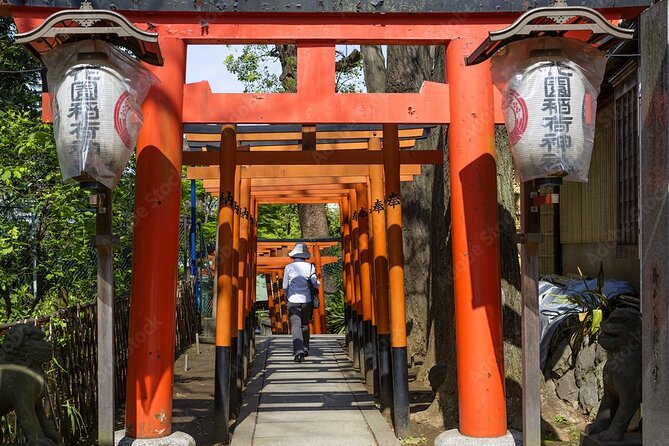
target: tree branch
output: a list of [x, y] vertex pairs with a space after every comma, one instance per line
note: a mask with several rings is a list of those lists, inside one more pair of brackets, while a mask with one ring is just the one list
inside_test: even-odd
[[356, 65], [360, 62], [362, 58], [362, 54], [355, 48], [349, 55], [340, 60], [336, 62], [335, 67], [335, 72], [346, 72], [356, 68]]

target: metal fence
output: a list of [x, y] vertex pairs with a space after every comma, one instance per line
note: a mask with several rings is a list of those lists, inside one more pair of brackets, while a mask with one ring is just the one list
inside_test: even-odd
[[[40, 327], [54, 345], [54, 359], [47, 367], [47, 393], [44, 402], [49, 417], [63, 437], [64, 444], [71, 445], [81, 444], [89, 437], [94, 435], [97, 422], [97, 315], [95, 303], [70, 308], [60, 311], [55, 316], [23, 321], [12, 324], [0, 326], [0, 337], [16, 323], [29, 323]], [[115, 303], [115, 391], [115, 397], [117, 408], [124, 402], [126, 386], [128, 353], [129, 299], [118, 299]], [[194, 342], [198, 323], [194, 303], [194, 285], [192, 281], [179, 282], [176, 311], [177, 332], [174, 352], [178, 355]], [[0, 418], [0, 443], [23, 441], [23, 437], [17, 428], [14, 414]]]

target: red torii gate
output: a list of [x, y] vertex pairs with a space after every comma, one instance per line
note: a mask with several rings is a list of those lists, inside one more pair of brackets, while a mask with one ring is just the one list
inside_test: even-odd
[[[492, 30], [509, 25], [516, 16], [507, 12], [471, 14], [429, 12], [378, 14], [347, 14], [327, 12], [316, 14], [247, 12], [186, 13], [129, 10], [122, 13], [137, 26], [157, 32], [165, 66], [148, 68], [162, 81], [154, 86], [144, 104], [144, 125], [137, 146], [137, 170], [130, 337], [136, 336], [150, 326], [160, 326], [160, 336], [154, 334], [130, 352], [126, 414], [126, 435], [137, 438], [163, 437], [171, 432], [174, 320], [179, 213], [183, 123], [283, 123], [316, 124], [321, 123], [450, 124], [449, 137], [453, 248], [455, 271], [457, 357], [460, 410], [460, 433], [473, 437], [501, 437], [507, 432], [503, 365], [499, 253], [497, 217], [494, 124], [502, 122], [498, 95], [494, 92], [488, 63], [467, 67], [464, 60]], [[185, 85], [186, 45], [212, 43], [279, 43], [296, 43], [298, 48], [298, 92], [294, 94], [214, 94], [206, 82]], [[425, 83], [419, 94], [343, 94], [334, 92], [335, 45], [341, 43], [368, 44], [416, 44], [447, 45], [446, 60], [447, 84]], [[34, 29], [53, 11], [48, 8], [23, 6], [23, 2], [12, 2], [11, 12], [20, 33]], [[404, 300], [403, 279], [397, 276], [402, 259], [401, 242], [390, 253], [390, 300]], [[622, 2], [632, 7], [604, 10], [608, 19], [632, 17], [639, 13], [638, 2]], [[406, 357], [406, 335], [401, 331], [392, 333], [392, 347], [398, 361]], [[396, 215], [388, 215], [390, 237], [402, 239], [398, 208]], [[399, 180], [390, 186], [399, 195]], [[478, 252], [475, 261], [470, 254]]]

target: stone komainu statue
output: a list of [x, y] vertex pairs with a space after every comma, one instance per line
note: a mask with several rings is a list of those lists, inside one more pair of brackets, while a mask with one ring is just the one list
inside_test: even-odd
[[587, 426], [585, 431], [587, 435], [598, 434], [597, 439], [601, 441], [621, 441], [627, 429], [630, 422], [640, 406], [642, 395], [642, 367], [641, 320], [640, 315], [637, 311], [630, 309], [616, 309], [611, 314], [602, 324], [598, 342], [608, 352], [608, 358], [603, 370], [604, 392], [597, 416], [594, 422]]
[[9, 329], [0, 348], [0, 417], [14, 410], [18, 421], [27, 439], [30, 446], [52, 446], [61, 444], [61, 437], [52, 427], [46, 417], [42, 404], [42, 399], [45, 393], [45, 377], [41, 366], [52, 358], [53, 346], [44, 339], [44, 333], [37, 327], [25, 324], [20, 324]]

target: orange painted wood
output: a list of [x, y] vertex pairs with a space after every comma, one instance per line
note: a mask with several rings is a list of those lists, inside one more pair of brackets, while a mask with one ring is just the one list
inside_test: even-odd
[[252, 194], [256, 197], [289, 197], [296, 196], [308, 198], [313, 197], [334, 196], [345, 193], [349, 190], [342, 187], [336, 188], [325, 188], [321, 189], [319, 186], [315, 186], [310, 189], [289, 189], [283, 190], [278, 188], [274, 189], [264, 189], [260, 190], [254, 189]]
[[[448, 108], [443, 105], [449, 101], [448, 85], [426, 81], [419, 93], [335, 93], [333, 84], [325, 91], [319, 91], [312, 87], [292, 94], [276, 93], [212, 93], [208, 81], [201, 82], [186, 84], [185, 91], [188, 98], [183, 105], [184, 123], [214, 123], [218, 122], [274, 124], [301, 124], [305, 122], [338, 124], [350, 123], [365, 124], [394, 123], [417, 124], [433, 124], [448, 123], [450, 119]], [[504, 122], [500, 110], [500, 122]]]
[[[264, 204], [321, 204], [336, 203], [338, 200], [338, 196], [327, 198], [318, 199], [314, 198], [278, 198], [258, 199], [259, 203]], [[216, 195], [214, 192], [212, 195]]]
[[[292, 258], [283, 256], [279, 257], [271, 257], [263, 256], [261, 257], [257, 257], [257, 263], [260, 268], [283, 268], [288, 264], [292, 262]], [[324, 256], [321, 257], [323, 265], [324, 264], [338, 263], [338, 258], [334, 256]], [[315, 264], [315, 260], [313, 259], [309, 259], [309, 263]]]
[[[124, 11], [125, 15], [144, 30], [149, 20], [159, 32], [165, 30], [191, 44], [287, 43], [333, 41], [344, 44], [411, 44], [434, 45], [455, 39], [485, 35], [488, 31], [505, 28], [517, 18], [519, 13], [490, 13], [472, 14], [438, 13], [341, 14], [336, 12], [312, 14], [286, 12], [281, 14], [251, 13], [215, 13], [207, 24], [207, 32], [203, 34], [200, 23], [202, 13], [189, 14], [180, 11], [176, 14], [153, 12], [149, 15], [140, 12]], [[639, 6], [599, 10], [610, 20], [635, 17], [645, 8]]]
[[[312, 252], [313, 250], [316, 269], [316, 275], [321, 284], [318, 290], [319, 308], [315, 312], [314, 318], [320, 319], [321, 334], [327, 334], [326, 306], [324, 289], [325, 287], [324, 278], [322, 272], [323, 258], [321, 255], [321, 251], [326, 245], [322, 241], [312, 246]], [[339, 261], [339, 257], [337, 259], [335, 263]]]
[[[269, 274], [265, 274], [266, 285], [268, 300], [268, 307], [270, 323], [271, 330], [272, 334], [276, 334], [276, 324], [274, 308], [274, 298], [272, 288], [271, 278]], [[258, 268], [258, 273], [262, 273], [262, 269]]]
[[239, 251], [240, 235], [240, 214], [237, 207], [240, 203], [241, 191], [241, 169], [238, 165], [235, 170], [234, 181], [235, 181], [234, 200], [235, 211], [233, 217], [233, 232], [232, 255], [233, 270], [232, 277], [232, 287], [231, 328], [231, 333], [233, 340], [233, 346], [238, 335], [238, 319], [239, 301], [238, 297], [239, 289], [239, 259], [240, 255]]
[[[388, 275], [388, 265], [387, 242], [384, 180], [383, 166], [374, 165], [369, 167], [370, 171], [370, 187], [371, 197], [370, 201], [372, 210], [370, 216], [372, 223], [373, 241], [372, 245], [373, 251], [372, 257], [375, 282], [376, 310], [376, 317], [379, 336], [390, 334], [389, 312]], [[369, 140], [369, 150], [381, 150], [381, 142], [377, 137]], [[377, 210], [373, 210], [377, 202]]]
[[369, 246], [369, 238], [368, 217], [360, 217], [362, 211], [368, 212], [368, 198], [366, 185], [358, 185], [354, 190], [356, 195], [356, 199], [358, 204], [357, 209], [358, 216], [357, 220], [358, 226], [358, 242], [360, 269], [361, 295], [362, 301], [362, 312], [363, 320], [372, 322], [372, 306], [371, 301], [372, 297]]
[[[232, 340], [232, 325], [233, 299], [233, 270], [233, 255], [232, 250], [233, 242], [234, 208], [228, 203], [222, 202], [219, 206], [219, 219], [217, 259], [218, 280], [217, 285], [216, 340], [216, 346], [230, 347]], [[221, 161], [219, 186], [218, 190], [222, 190], [226, 194], [234, 196], [235, 190], [235, 161], [236, 133], [233, 127], [227, 127], [222, 130], [221, 137]]]
[[275, 187], [279, 186], [283, 187], [298, 186], [302, 187], [316, 185], [320, 186], [331, 185], [346, 185], [350, 187], [354, 184], [364, 182], [367, 178], [364, 176], [354, 176], [334, 177], [326, 176], [328, 177], [312, 178], [252, 178], [252, 187]]
[[373, 227], [371, 217], [372, 202], [371, 201], [371, 179], [368, 179], [365, 185], [367, 193], [367, 202], [364, 208], [368, 211], [367, 222], [367, 229], [369, 234], [368, 251], [370, 274], [371, 319], [372, 324], [375, 328], [377, 326], [376, 309], [376, 299], [375, 278], [373, 262], [374, 262], [373, 255]]
[[350, 204], [349, 215], [349, 219], [351, 227], [351, 234], [352, 256], [351, 262], [353, 273], [353, 281], [355, 296], [355, 301], [354, 306], [358, 315], [362, 316], [363, 311], [362, 304], [361, 269], [360, 271], [360, 252], [359, 239], [360, 235], [358, 221], [353, 218], [353, 213], [358, 211], [356, 191], [352, 189], [349, 195]]
[[283, 281], [283, 270], [278, 277], [278, 285], [280, 296], [280, 301], [282, 317], [282, 329], [284, 334], [290, 334], [290, 328], [288, 315], [287, 308], [287, 297], [282, 287]]
[[276, 329], [278, 333], [284, 333], [283, 328], [283, 318], [281, 300], [281, 293], [279, 283], [280, 276], [278, 271], [272, 274], [272, 283], [274, 295], [274, 299], [276, 320]]
[[[337, 150], [333, 151], [255, 151], [237, 152], [237, 164], [242, 165], [345, 165], [382, 164], [382, 155], [364, 150]], [[400, 164], [443, 164], [443, 150], [410, 150], [400, 152]], [[183, 165], [200, 166], [216, 165], [218, 161], [218, 151], [183, 151]]]
[[352, 278], [352, 264], [350, 223], [349, 219], [350, 207], [350, 201], [347, 196], [340, 199], [340, 217], [342, 230], [342, 254], [344, 270], [345, 298], [346, 303], [352, 306], [354, 302], [354, 292]]
[[[310, 166], [299, 166], [277, 165], [272, 167], [266, 166], [244, 166], [242, 169], [242, 178], [270, 178], [274, 179], [295, 178], [304, 178], [341, 177], [350, 175], [355, 176], [367, 176], [369, 172], [367, 165], [359, 165], [343, 166], [339, 165], [327, 166], [322, 165]], [[211, 166], [212, 167], [190, 167], [187, 171], [187, 179], [219, 179], [219, 168]], [[400, 175], [418, 175], [422, 172], [420, 165], [401, 165]]]
[[493, 106], [493, 88], [489, 62], [470, 67], [464, 66], [464, 57], [480, 42], [479, 38], [451, 42], [447, 53], [446, 62], [453, 94], [450, 105], [453, 121], [449, 129], [449, 147], [451, 190], [452, 240], [456, 322], [456, 339], [459, 399], [459, 430], [464, 435], [474, 437], [500, 437], [506, 434], [507, 428], [502, 328], [502, 306], [500, 286], [500, 276], [494, 124], [492, 117], [485, 112]]
[[145, 123], [137, 143], [137, 168], [136, 191], [133, 249], [133, 265], [129, 335], [131, 340], [143, 339], [143, 342], [135, 342], [129, 352], [126, 394], [126, 435], [135, 438], [156, 438], [170, 435], [172, 428], [172, 393], [174, 358], [176, 289], [179, 236], [179, 216], [181, 201], [181, 120], [180, 107], [183, 91], [181, 84], [185, 76], [186, 50], [184, 43], [174, 39], [161, 39], [160, 44], [167, 61], [163, 67], [151, 67], [152, 72], [165, 84], [154, 85], [143, 105]]
[[[300, 140], [304, 135], [300, 132], [260, 132], [256, 133], [238, 133], [238, 142], [260, 142]], [[366, 139], [374, 137], [383, 137], [382, 131], [370, 130], [349, 130], [345, 131], [323, 131], [315, 132], [317, 140], [337, 140], [344, 143], [346, 139]], [[188, 141], [195, 142], [219, 142], [218, 134], [206, 133], [186, 133], [185, 135]], [[399, 130], [399, 138], [417, 138], [422, 136], [424, 132], [423, 127]], [[367, 143], [359, 143], [365, 148]]]
[[[399, 177], [399, 149], [396, 137], [390, 136], [397, 131], [397, 125], [388, 125], [383, 127], [387, 136], [384, 142], [384, 154], [385, 162], [384, 166], [386, 207], [386, 220], [388, 244], [389, 274], [389, 291], [391, 334], [391, 346], [395, 348], [400, 347], [406, 347], [406, 324], [404, 278], [404, 258], [402, 236], [402, 224], [401, 197]], [[401, 202], [394, 206], [388, 201], [394, 196]]]
[[[247, 304], [247, 295], [248, 289], [247, 282], [252, 279], [248, 275], [248, 266], [252, 258], [249, 255], [249, 240], [250, 236], [249, 231], [250, 230], [249, 219], [251, 211], [249, 210], [251, 198], [251, 190], [250, 179], [242, 179], [240, 187], [240, 199], [239, 236], [239, 244], [238, 249], [239, 253], [238, 266], [238, 311], [237, 330], [244, 330]], [[241, 211], [248, 211], [249, 215], [245, 218], [241, 218]]]
[[[258, 250], [262, 250], [275, 249], [278, 247], [282, 248], [293, 247], [294, 242], [273, 241], [269, 241], [259, 240], [257, 243]], [[340, 243], [337, 241], [322, 241], [317, 243], [321, 250], [335, 246]]]
[[[337, 143], [316, 143], [316, 151], [348, 150], [362, 150], [367, 148], [367, 142], [339, 142]], [[291, 145], [273, 145], [251, 146], [240, 146], [240, 150], [243, 148], [249, 151], [255, 152], [278, 151], [300, 151], [301, 147], [296, 144]], [[400, 141], [400, 149], [409, 149], [414, 147], [416, 143], [416, 139], [405, 139]], [[203, 145], [201, 150], [206, 151], [206, 145]]]

